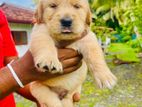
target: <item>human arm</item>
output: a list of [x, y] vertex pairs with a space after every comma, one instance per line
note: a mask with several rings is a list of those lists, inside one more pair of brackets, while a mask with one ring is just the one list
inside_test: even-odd
[[[26, 98], [27, 99], [32, 100], [30, 101], [35, 101], [36, 103], [36, 99], [31, 95], [29, 85], [25, 85], [24, 88], [21, 88], [16, 91], [18, 94]], [[15, 60], [19, 59], [18, 58], [18, 56], [7, 56], [9, 57], [5, 57], [4, 60], [4, 64], [6, 65], [12, 61]]]
[[[60, 74], [54, 74], [54, 75], [47, 72], [46, 73], [40, 72], [38, 72], [34, 66], [34, 64], [31, 53], [28, 51], [23, 57], [13, 62], [11, 65], [19, 78], [20, 78], [21, 82], [25, 85], [35, 80], [43, 80], [48, 78], [52, 78], [58, 75], [62, 75]], [[14, 91], [16, 91], [21, 88], [19, 86], [17, 83], [14, 79], [9, 70], [7, 67], [5, 67], [0, 70], [0, 89], [1, 93], [0, 94], [0, 98], [2, 98]], [[64, 66], [65, 70], [64, 68], [64, 73], [67, 73], [72, 71], [78, 68], [77, 66], [72, 66], [74, 67], [72, 68], [69, 67], [70, 64], [65, 65], [65, 63], [69, 63], [71, 61], [65, 61], [65, 59], [66, 59], [64, 55], [60, 58], [61, 60], [61, 61], [65, 67]], [[78, 58], [76, 59], [75, 57], [75, 61], [76, 60], [80, 60], [80, 58], [78, 59]], [[76, 61], [75, 62], [77, 65]], [[73, 61], [74, 62], [74, 58]], [[74, 63], [72, 64], [74, 65]]]
[[[71, 49], [60, 49], [58, 50], [58, 54], [60, 61], [61, 61], [63, 66], [64, 66], [63, 69], [64, 67], [64, 72], [69, 72], [73, 71], [79, 67], [81, 63], [80, 64], [81, 57], [77, 52]], [[29, 85], [24, 86], [26, 87], [20, 89], [17, 91], [19, 94], [32, 101], [35, 101], [36, 103], [36, 99], [32, 96], [30, 92]], [[76, 93], [73, 98], [75, 100], [73, 101], [77, 101], [81, 98], [77, 97], [80, 95]], [[58, 94], [60, 94], [63, 92], [58, 92]]]

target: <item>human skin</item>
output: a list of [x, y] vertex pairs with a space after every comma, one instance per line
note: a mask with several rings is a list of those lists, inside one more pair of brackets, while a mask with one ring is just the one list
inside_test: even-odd
[[[24, 85], [25, 85], [31, 82], [36, 80], [40, 80], [40, 81], [44, 80], [48, 78], [52, 78], [56, 76], [65, 74], [73, 71], [77, 69], [80, 65], [81, 56], [75, 51], [71, 49], [58, 49], [58, 55], [61, 62], [63, 66], [64, 72], [63, 74], [51, 74], [48, 72], [40, 72], [35, 68], [33, 58], [30, 52], [31, 51], [27, 51], [25, 55], [22, 57], [18, 59], [11, 63], [11, 65], [19, 78]], [[15, 80], [7, 67], [2, 67], [4, 68], [0, 69], [0, 99], [4, 98], [6, 96], [11, 93], [11, 92], [16, 91], [20, 88], [16, 81]]]

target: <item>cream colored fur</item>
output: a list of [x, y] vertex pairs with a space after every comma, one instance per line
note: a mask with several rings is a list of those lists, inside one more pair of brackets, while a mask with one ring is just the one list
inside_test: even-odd
[[[38, 69], [39, 69], [44, 72], [46, 71], [45, 66], [49, 67], [49, 72], [54, 73], [62, 73], [63, 71], [62, 65], [58, 59], [57, 50], [55, 45], [58, 45], [58, 41], [63, 40], [69, 40], [74, 39], [80, 37], [82, 32], [86, 29], [87, 29], [88, 33], [86, 36], [81, 39], [76, 41], [68, 46], [66, 47], [68, 48], [72, 48], [78, 51], [83, 55], [82, 66], [77, 70], [71, 73], [56, 77], [51, 79], [47, 79], [46, 81], [42, 82], [35, 82], [31, 83], [31, 90], [32, 94], [40, 103], [42, 107], [74, 107], [72, 96], [75, 92], [81, 92], [81, 86], [85, 79], [87, 74], [88, 69], [88, 67], [96, 81], [97, 86], [101, 88], [109, 88], [111, 89], [116, 83], [116, 77], [112, 74], [105, 61], [104, 58], [102, 50], [97, 41], [97, 39], [94, 33], [90, 31], [88, 26], [89, 26], [91, 20], [91, 16], [89, 6], [87, 0], [41, 0], [39, 4], [39, 6], [37, 10], [36, 16], [38, 23], [36, 24], [35, 25], [33, 29], [31, 42], [30, 46], [30, 50], [34, 58], [35, 63]], [[61, 18], [65, 17], [67, 17], [65, 16], [72, 17], [73, 21], [72, 30], [73, 33], [68, 35], [62, 34], [61, 31], [62, 30], [59, 23]], [[68, 92], [66, 96], [61, 101], [59, 98], [57, 94], [48, 87], [60, 87], [64, 89], [68, 90]], [[59, 4], [56, 10], [48, 6], [55, 3]], [[80, 6], [80, 7], [79, 11], [78, 9], [74, 8], [74, 3], [76, 6], [76, 4]], [[56, 70], [51, 70], [54, 68]]]

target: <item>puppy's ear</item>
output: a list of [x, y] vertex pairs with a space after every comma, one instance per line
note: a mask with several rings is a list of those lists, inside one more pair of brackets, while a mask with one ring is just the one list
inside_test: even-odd
[[39, 0], [37, 8], [35, 12], [35, 16], [34, 14], [36, 21], [36, 23], [42, 23], [43, 21], [43, 11], [44, 13], [43, 8], [43, 4], [41, 0]]
[[88, 8], [86, 20], [86, 23], [89, 27], [92, 21], [92, 13], [88, 5]]

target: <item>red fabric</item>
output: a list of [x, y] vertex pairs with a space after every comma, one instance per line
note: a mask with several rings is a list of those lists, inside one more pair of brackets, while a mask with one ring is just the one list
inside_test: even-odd
[[[11, 34], [8, 24], [8, 23], [5, 16], [4, 15], [1, 9], [0, 10], [0, 67], [1, 69], [4, 65], [4, 57], [7, 56], [17, 56], [17, 52], [15, 48], [13, 40]], [[15, 104], [14, 98], [12, 93], [11, 95], [8, 96], [2, 100], [0, 100], [0, 107], [16, 107]]]

